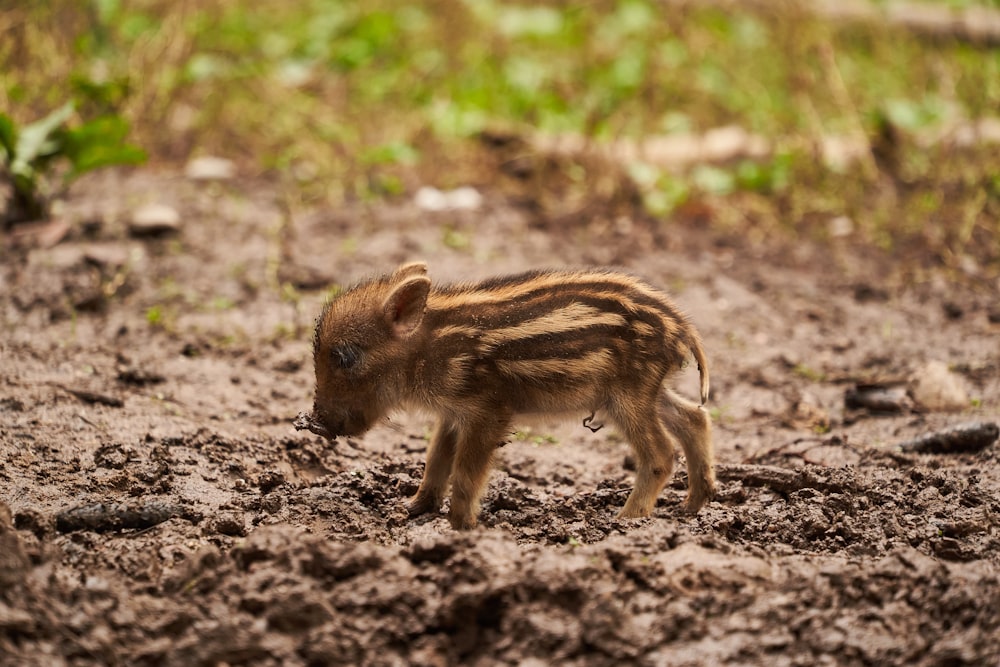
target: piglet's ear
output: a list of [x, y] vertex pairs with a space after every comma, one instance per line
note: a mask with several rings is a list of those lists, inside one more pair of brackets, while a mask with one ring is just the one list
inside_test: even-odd
[[396, 337], [403, 338], [409, 336], [418, 328], [422, 321], [430, 288], [430, 281], [425, 275], [409, 277], [393, 288], [383, 305], [383, 310], [386, 321]]
[[396, 283], [410, 276], [422, 276], [427, 274], [427, 266], [425, 262], [420, 261], [416, 261], [401, 265], [394, 271], [391, 277], [391, 282]]

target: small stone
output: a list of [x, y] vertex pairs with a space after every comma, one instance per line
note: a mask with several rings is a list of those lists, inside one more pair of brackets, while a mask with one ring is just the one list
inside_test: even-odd
[[185, 176], [189, 179], [197, 181], [219, 181], [232, 179], [235, 175], [235, 164], [230, 160], [213, 156], [202, 156], [189, 161], [185, 168]]
[[101, 446], [94, 454], [94, 460], [96, 467], [108, 469], [124, 469], [133, 454], [132, 450], [117, 443]]
[[849, 236], [854, 230], [854, 224], [850, 217], [844, 216], [838, 216], [829, 220], [828, 227], [829, 235], [833, 238], [841, 238]]
[[861, 383], [848, 388], [845, 393], [845, 407], [851, 410], [866, 410], [873, 413], [882, 413], [886, 414], [908, 412], [913, 408], [913, 402], [905, 387], [891, 384], [865, 384]]
[[449, 191], [442, 191], [432, 187], [426, 186], [420, 188], [413, 199], [417, 207], [423, 210], [430, 211], [463, 210], [476, 210], [482, 206], [482, 195], [474, 188], [466, 186]]
[[72, 270], [82, 265], [84, 261], [84, 249], [80, 244], [66, 243], [50, 249], [38, 249], [30, 251], [28, 255], [28, 267], [44, 267], [61, 271], [67, 271]]
[[948, 365], [942, 361], [934, 360], [929, 362], [915, 372], [910, 379], [910, 392], [914, 400], [925, 409], [933, 411], [950, 411], [966, 409], [969, 405], [970, 400], [959, 376], [949, 369]]
[[854, 293], [854, 298], [858, 303], [879, 302], [884, 302], [889, 300], [889, 292], [883, 288], [865, 283], [860, 283], [855, 285], [853, 289]]
[[28, 247], [38, 247], [46, 249], [56, 246], [68, 236], [72, 230], [72, 226], [64, 220], [58, 219], [39, 222], [22, 224], [15, 226], [11, 233], [11, 237], [16, 245]]
[[443, 192], [435, 188], [426, 186], [420, 188], [413, 199], [417, 207], [423, 210], [430, 211], [441, 211], [448, 208], [447, 199]]
[[84, 587], [89, 593], [106, 594], [111, 590], [110, 582], [107, 579], [97, 576], [89, 576], [85, 579]]
[[98, 268], [110, 270], [116, 270], [122, 268], [129, 262], [130, 256], [129, 248], [123, 245], [116, 243], [94, 243], [83, 248], [83, 257], [84, 261]]
[[947, 301], [942, 304], [942, 308], [946, 316], [950, 319], [954, 320], [961, 319], [964, 314], [964, 308], [960, 305], [952, 301]]
[[448, 193], [448, 198], [452, 209], [459, 210], [475, 210], [480, 208], [482, 204], [482, 195], [474, 188], [466, 186], [467, 187], [461, 187]]
[[267, 493], [277, 487], [285, 483], [286, 480], [284, 475], [280, 471], [272, 470], [261, 472], [257, 480], [257, 485], [263, 493]]
[[275, 514], [280, 511], [284, 503], [283, 498], [280, 494], [271, 494], [262, 498], [260, 505], [262, 510], [270, 514]]
[[141, 207], [135, 211], [129, 224], [129, 232], [136, 237], [156, 237], [176, 233], [180, 228], [180, 213], [174, 208], [168, 205], [152, 203]]
[[216, 533], [236, 537], [242, 537], [246, 535], [246, 529], [242, 518], [234, 514], [231, 513], [218, 516], [213, 523], [213, 527]]

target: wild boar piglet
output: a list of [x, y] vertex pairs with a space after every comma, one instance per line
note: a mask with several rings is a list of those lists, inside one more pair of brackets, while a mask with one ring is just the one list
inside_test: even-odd
[[536, 271], [466, 284], [436, 285], [429, 280], [425, 263], [410, 263], [389, 274], [360, 283], [329, 301], [317, 322], [314, 341], [315, 397], [312, 412], [298, 415], [295, 426], [328, 437], [361, 435], [395, 408], [423, 409], [438, 418], [428, 448], [423, 480], [407, 506], [412, 515], [437, 511], [451, 485], [450, 523], [458, 530], [476, 526], [479, 499], [487, 481], [494, 453], [518, 415], [576, 413], [578, 417], [601, 412], [617, 426], [633, 448], [637, 467], [635, 486], [620, 513], [621, 519], [648, 516], [673, 470], [675, 441], [681, 443], [690, 477], [686, 508], [697, 512], [716, 492], [710, 421], [705, 409], [667, 389], [665, 382], [692, 354], [700, 370], [702, 406], [709, 396], [709, 369], [697, 330], [665, 294], [632, 275], [600, 269]]

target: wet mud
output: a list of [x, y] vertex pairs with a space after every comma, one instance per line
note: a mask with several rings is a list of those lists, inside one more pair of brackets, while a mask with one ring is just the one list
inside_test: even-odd
[[[476, 212], [422, 212], [408, 202], [299, 211], [290, 223], [275, 187], [267, 183], [198, 184], [169, 175], [138, 172], [82, 179], [59, 220], [72, 230], [56, 243], [27, 234], [4, 237], [0, 287], [0, 665], [262, 665], [684, 665], [995, 664], [1000, 657], [1000, 451], [989, 425], [1000, 421], [1000, 326], [988, 315], [999, 288], [930, 274], [912, 281], [857, 240], [821, 245], [768, 238], [752, 241], [693, 221], [616, 217], [547, 218], [497, 195]], [[424, 416], [399, 414], [361, 438], [324, 439], [292, 424], [312, 400], [311, 327], [331, 284], [343, 285], [414, 258], [428, 261], [432, 279], [468, 279], [544, 266], [616, 263], [670, 290], [701, 330], [712, 367], [712, 409], [720, 494], [696, 516], [683, 512], [686, 477], [681, 464], [647, 520], [615, 520], [634, 480], [626, 443], [609, 428], [593, 432], [578, 421], [525, 424], [500, 448], [477, 530], [452, 531], [446, 512], [410, 519], [404, 505], [420, 481], [431, 423]], [[179, 232], [165, 237], [133, 238], [126, 223], [130, 207], [155, 198], [183, 214]], [[943, 365], [961, 406], [930, 403], [918, 389], [931, 363]], [[985, 424], [974, 446], [924, 450], [905, 443], [942, 441], [969, 422]], [[887, 389], [868, 405], [848, 398], [871, 385]], [[677, 390], [697, 394], [697, 371], [686, 370]]]

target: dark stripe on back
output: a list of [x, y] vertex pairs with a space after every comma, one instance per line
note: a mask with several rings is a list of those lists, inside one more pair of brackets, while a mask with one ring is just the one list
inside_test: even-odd
[[[686, 319], [668, 303], [647, 296], [634, 290], [623, 290], [618, 286], [605, 283], [590, 283], [580, 285], [554, 286], [533, 290], [518, 298], [494, 303], [474, 303], [464, 307], [460, 304], [446, 308], [432, 308], [428, 313], [433, 313], [438, 325], [472, 325], [485, 330], [492, 330], [516, 326], [575, 303], [585, 304], [607, 313], [619, 314], [627, 320], [637, 319], [661, 330], [663, 326], [659, 323], [656, 312], [684, 327]], [[630, 309], [624, 301], [611, 298], [616, 291], [640, 308]]]
[[610, 339], [615, 338], [623, 339], [631, 330], [625, 327], [613, 325], [595, 325], [585, 328], [552, 334], [545, 334], [498, 343], [483, 355], [497, 360], [524, 361], [546, 359], [569, 359], [583, 356], [597, 349], [611, 348]]

